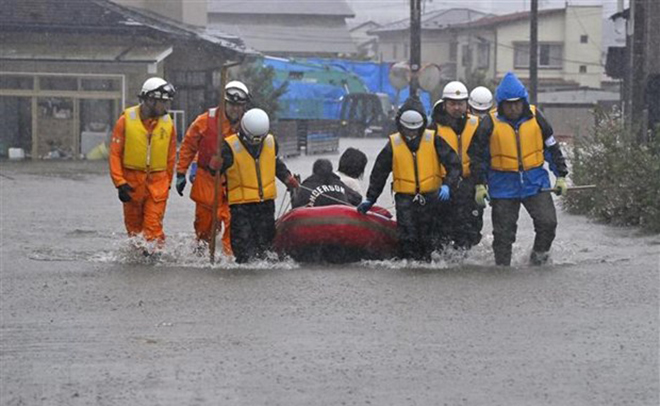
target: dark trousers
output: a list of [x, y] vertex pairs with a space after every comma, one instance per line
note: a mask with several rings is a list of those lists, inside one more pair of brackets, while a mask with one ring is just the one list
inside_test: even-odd
[[512, 246], [516, 239], [518, 217], [521, 203], [532, 218], [535, 231], [533, 250], [538, 253], [545, 253], [549, 251], [556, 234], [557, 220], [555, 207], [550, 193], [544, 192], [524, 199], [491, 199], [493, 232], [493, 248], [497, 265], [510, 265], [511, 260]]
[[473, 181], [469, 177], [459, 183], [458, 187], [453, 190], [450, 200], [446, 202], [439, 201], [438, 206], [438, 213], [435, 220], [435, 243], [438, 248], [441, 249], [449, 245], [459, 249], [469, 249], [480, 242], [482, 237], [481, 231], [483, 227], [483, 209], [476, 204], [474, 196], [475, 194], [475, 186]]
[[232, 250], [238, 263], [244, 263], [254, 259], [260, 259], [265, 257], [265, 252], [270, 250], [275, 234], [275, 202], [271, 200], [259, 203], [234, 204], [230, 206], [231, 217], [230, 224], [230, 234]]
[[395, 198], [397, 221], [397, 231], [399, 247], [399, 257], [402, 259], [409, 259], [425, 261], [430, 261], [434, 246], [432, 236], [434, 225], [434, 217], [437, 212], [437, 192], [433, 192], [425, 195], [420, 199], [415, 200], [415, 195], [396, 193]]

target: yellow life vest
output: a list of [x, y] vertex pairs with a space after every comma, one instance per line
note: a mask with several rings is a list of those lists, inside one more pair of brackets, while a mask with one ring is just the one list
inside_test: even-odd
[[276, 198], [276, 187], [275, 180], [276, 164], [275, 141], [274, 136], [270, 134], [264, 139], [261, 152], [257, 161], [253, 158], [239, 139], [238, 135], [234, 134], [228, 137], [226, 141], [232, 150], [234, 160], [232, 165], [228, 168], [226, 173], [229, 201], [229, 205], [257, 202], [262, 202], [266, 200], [272, 200]]
[[507, 171], [512, 172], [532, 169], [543, 165], [544, 161], [544, 145], [542, 131], [536, 119], [536, 110], [535, 106], [530, 106], [533, 117], [521, 124], [517, 132], [514, 129], [510, 124], [497, 118], [496, 111], [491, 111], [490, 113], [494, 126], [490, 141], [491, 168], [498, 171]]
[[[469, 177], [470, 173], [470, 160], [467, 152], [475, 132], [479, 123], [479, 118], [469, 114], [466, 124], [460, 137], [458, 136], [450, 126], [437, 126], [437, 134], [446, 141], [458, 155], [462, 165], [462, 177], [465, 178]], [[441, 166], [441, 175], [443, 179], [446, 175], [446, 170], [443, 164]]]
[[442, 183], [440, 173], [440, 164], [437, 155], [434, 142], [434, 133], [427, 129], [422, 136], [418, 150], [414, 153], [409, 149], [402, 136], [398, 133], [392, 134], [390, 138], [393, 154], [393, 188], [396, 193], [411, 194], [426, 193], [438, 190]]
[[166, 170], [168, 161], [171, 136], [173, 127], [173, 123], [171, 117], [167, 114], [159, 118], [157, 124], [150, 134], [140, 119], [139, 105], [128, 108], [124, 111], [125, 125], [125, 140], [123, 158], [123, 165], [127, 168], [144, 171], [148, 170], [153, 172]]

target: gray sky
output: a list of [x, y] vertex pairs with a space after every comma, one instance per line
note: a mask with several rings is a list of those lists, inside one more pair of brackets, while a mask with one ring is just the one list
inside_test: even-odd
[[[354, 21], [363, 21], [371, 19], [380, 23], [384, 23], [408, 17], [410, 5], [409, 0], [347, 0], [357, 15]], [[432, 10], [452, 8], [470, 8], [481, 11], [497, 14], [504, 14], [519, 11], [528, 10], [530, 6], [530, 0], [424, 0], [426, 10]], [[539, 8], [562, 8], [566, 2], [572, 5], [587, 5], [602, 4], [606, 15], [610, 15], [616, 12], [617, 0], [539, 0]], [[628, 0], [624, 0], [624, 5], [628, 6]]]

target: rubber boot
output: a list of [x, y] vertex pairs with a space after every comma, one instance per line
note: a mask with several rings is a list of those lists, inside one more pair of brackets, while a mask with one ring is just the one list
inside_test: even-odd
[[512, 251], [511, 247], [507, 247], [509, 248], [504, 248], [494, 249], [495, 259], [495, 261], [496, 265], [501, 266], [510, 266], [511, 262]]
[[548, 262], [549, 257], [549, 253], [548, 252], [532, 251], [530, 257], [530, 261], [531, 265], [535, 266], [539, 266], [544, 265]]

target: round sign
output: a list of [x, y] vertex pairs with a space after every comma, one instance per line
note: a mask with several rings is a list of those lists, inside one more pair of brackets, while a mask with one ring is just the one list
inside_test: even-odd
[[400, 90], [408, 86], [410, 81], [411, 76], [411, 72], [410, 68], [406, 62], [398, 62], [391, 66], [389, 74], [389, 79], [390, 83], [396, 90]]
[[441, 70], [439, 66], [435, 64], [426, 64], [420, 71], [418, 77], [419, 84], [422, 89], [428, 92], [433, 91], [440, 84], [441, 76]]

